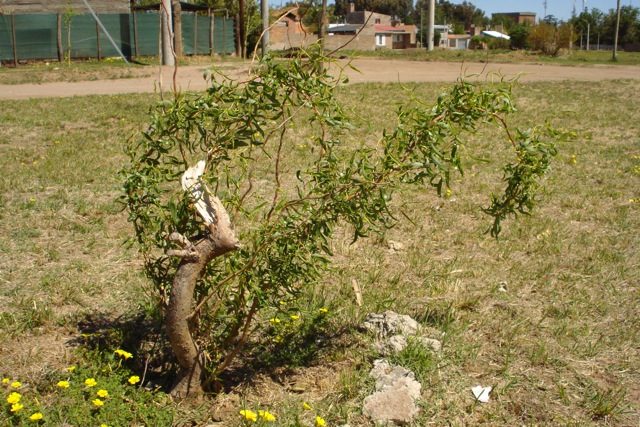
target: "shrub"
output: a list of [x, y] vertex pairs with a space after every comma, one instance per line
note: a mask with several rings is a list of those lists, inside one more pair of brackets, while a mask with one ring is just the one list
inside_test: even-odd
[[514, 25], [509, 31], [510, 39], [510, 44], [511, 48], [516, 49], [525, 49], [530, 47], [530, 43], [529, 38], [532, 32], [532, 26], [524, 24]]
[[[503, 168], [505, 192], [492, 196], [490, 205], [483, 210], [493, 218], [492, 234], [496, 237], [506, 216], [531, 212], [540, 182], [556, 152], [553, 144], [539, 139], [549, 133], [546, 127], [523, 131], [510, 131], [503, 116], [514, 112], [510, 83], [487, 87], [460, 81], [431, 107], [418, 100], [397, 110], [398, 127], [384, 133], [378, 144], [343, 144], [353, 126], [333, 92], [347, 79], [330, 77], [323, 54], [316, 46], [287, 63], [266, 57], [246, 83], [215, 75], [208, 91], [198, 94], [180, 94], [157, 105], [142, 139], [128, 144], [129, 165], [122, 170], [125, 193], [121, 200], [128, 208], [149, 277], [154, 281], [166, 319], [167, 333], [181, 369], [171, 392], [176, 398], [202, 392], [202, 383], [208, 384], [230, 365], [246, 343], [260, 309], [280, 310], [281, 305], [318, 280], [331, 263], [330, 240], [337, 225], [346, 225], [355, 240], [392, 227], [396, 220], [390, 206], [394, 193], [407, 185], [431, 186], [439, 195], [449, 186], [451, 175], [463, 172], [461, 158], [464, 132], [473, 132], [482, 124], [496, 124], [504, 128], [515, 158]], [[304, 123], [313, 130], [302, 145], [291, 129]]]
[[571, 42], [571, 30], [569, 24], [563, 24], [558, 27], [547, 23], [542, 22], [534, 26], [531, 34], [528, 39], [532, 49], [541, 51], [543, 54], [554, 57], [557, 56], [562, 48], [568, 48]]
[[504, 50], [509, 49], [510, 44], [508, 40], [501, 38], [491, 38], [488, 44], [489, 49], [494, 50]]

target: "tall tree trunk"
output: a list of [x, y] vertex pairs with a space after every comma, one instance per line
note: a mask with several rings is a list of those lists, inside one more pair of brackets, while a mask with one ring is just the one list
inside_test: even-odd
[[238, 25], [239, 29], [240, 47], [241, 56], [244, 58], [246, 55], [246, 38], [245, 15], [245, 0], [239, 0], [239, 20]]
[[184, 54], [183, 46], [182, 31], [182, 12], [180, 2], [179, 0], [172, 0], [173, 27], [174, 33], [174, 50], [177, 58], [181, 58]]

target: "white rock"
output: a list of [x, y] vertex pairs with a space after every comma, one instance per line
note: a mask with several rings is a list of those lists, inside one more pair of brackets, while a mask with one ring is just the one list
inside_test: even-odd
[[377, 380], [380, 376], [388, 374], [392, 369], [392, 367], [387, 360], [383, 359], [376, 359], [373, 363], [373, 367], [368, 375]]
[[363, 325], [367, 329], [375, 333], [380, 338], [384, 338], [395, 335], [400, 334], [407, 336], [416, 334], [420, 329], [420, 325], [413, 319], [409, 316], [405, 315], [400, 315], [392, 311], [387, 311], [382, 314], [377, 314], [373, 313], [368, 315]]

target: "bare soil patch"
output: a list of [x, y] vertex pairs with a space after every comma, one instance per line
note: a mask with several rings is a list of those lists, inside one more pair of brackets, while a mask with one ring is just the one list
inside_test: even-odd
[[[597, 65], [589, 67], [578, 67], [532, 63], [502, 64], [433, 62], [369, 59], [356, 59], [351, 64], [358, 70], [344, 69], [351, 83], [376, 82], [452, 82], [462, 76], [470, 77], [482, 74], [482, 79], [499, 79], [503, 76], [508, 78], [520, 75], [521, 82], [538, 81], [597, 81], [617, 79], [640, 79], [640, 68], [633, 66], [615, 66]], [[143, 93], [171, 90], [174, 69], [170, 67], [159, 67], [148, 75], [124, 79], [45, 83], [41, 84], [0, 85], [0, 99], [22, 99], [46, 97], [62, 97], [105, 94]], [[197, 91], [206, 89], [208, 85], [204, 77], [207, 66], [199, 65], [179, 67], [176, 76], [178, 90], [188, 90]], [[239, 78], [246, 76], [249, 66], [237, 63], [217, 64], [228, 73]], [[347, 65], [345, 60], [341, 65]]]

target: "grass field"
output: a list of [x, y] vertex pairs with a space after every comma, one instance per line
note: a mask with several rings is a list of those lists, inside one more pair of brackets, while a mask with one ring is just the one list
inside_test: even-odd
[[[366, 314], [390, 309], [416, 317], [422, 324], [443, 333], [443, 350], [436, 355], [409, 350], [395, 358], [415, 371], [423, 386], [422, 412], [414, 426], [438, 425], [555, 426], [638, 425], [640, 421], [640, 235], [640, 113], [637, 106], [638, 81], [600, 82], [531, 83], [515, 89], [520, 112], [511, 120], [524, 129], [554, 116], [553, 125], [575, 131], [576, 139], [562, 143], [542, 203], [533, 216], [508, 222], [499, 242], [483, 233], [490, 224], [479, 211], [499, 175], [496, 164], [467, 159], [465, 177], [453, 183], [451, 197], [439, 198], [431, 190], [405, 191], [394, 203], [409, 218], [382, 236], [350, 245], [347, 235], [332, 242], [336, 269], [298, 304], [328, 308], [324, 345], [315, 348], [289, 347], [270, 355], [251, 348], [227, 379], [227, 392], [199, 402], [173, 405], [160, 393], [132, 392], [117, 381], [132, 374], [166, 387], [171, 371], [170, 360], [162, 360], [164, 341], [138, 254], [122, 242], [134, 233], [114, 200], [119, 194], [118, 170], [124, 165], [123, 142], [144, 127], [149, 106], [157, 100], [151, 95], [0, 101], [0, 304], [0, 376], [10, 381], [1, 385], [1, 425], [22, 425], [35, 410], [42, 411], [44, 425], [88, 425], [72, 421], [91, 419], [92, 425], [167, 425], [167, 413], [176, 425], [206, 425], [221, 418], [226, 426], [240, 426], [240, 408], [265, 408], [278, 416], [277, 426], [310, 426], [318, 413], [332, 426], [348, 423], [353, 427], [371, 425], [361, 414], [362, 399], [373, 390], [367, 375], [374, 357], [368, 336], [357, 329]], [[340, 90], [338, 96], [360, 118], [352, 140], [376, 141], [385, 126], [392, 127], [394, 106], [407, 101], [409, 95], [397, 84], [352, 85]], [[51, 384], [68, 377], [67, 367], [77, 366], [78, 383], [92, 374], [109, 386], [112, 399], [92, 410], [89, 388], [67, 395]], [[467, 138], [468, 151], [476, 160], [500, 151], [505, 143], [496, 129], [488, 128]], [[25, 415], [11, 413], [6, 398], [14, 381], [21, 381]], [[429, 103], [444, 89], [440, 84], [411, 85], [411, 94]], [[469, 389], [478, 384], [494, 387], [488, 404], [476, 404]], [[364, 307], [356, 306], [350, 284], [355, 278], [363, 289]], [[301, 156], [312, 130], [296, 125]], [[111, 354], [116, 347], [133, 351], [133, 359], [121, 362]], [[303, 411], [301, 401], [309, 402], [316, 411]]]
[[617, 62], [612, 62], [612, 51], [594, 51], [576, 50], [572, 51], [564, 50], [556, 57], [543, 55], [538, 52], [521, 50], [462, 50], [440, 49], [429, 52], [424, 49], [412, 49], [407, 51], [397, 50], [387, 50], [372, 52], [361, 52], [360, 55], [394, 59], [402, 58], [420, 61], [479, 62], [506, 63], [528, 62], [539, 63], [549, 63], [576, 66], [585, 66], [597, 64], [620, 65], [640, 65], [640, 52], [617, 52]]
[[[618, 52], [618, 62], [611, 62], [612, 51], [579, 51], [567, 52], [554, 58], [527, 51], [494, 51], [437, 49], [431, 53], [421, 48], [411, 50], [387, 50], [371, 52], [344, 52], [344, 54], [353, 54], [360, 57], [372, 57], [384, 59], [404, 59], [421, 61], [515, 63], [519, 62], [550, 63], [574, 66], [587, 66], [599, 64], [618, 65], [640, 65], [640, 52]], [[70, 66], [56, 62], [36, 62], [14, 68], [4, 67], [0, 68], [0, 85], [58, 82], [69, 82], [99, 80], [111, 80], [151, 76], [157, 73], [158, 58], [149, 57], [140, 59], [128, 66], [117, 57], [102, 61], [92, 60], [72, 62]], [[178, 65], [208, 65], [213, 62], [209, 56], [191, 56], [180, 60]], [[234, 66], [242, 62], [231, 56], [222, 59], [218, 57], [214, 58], [213, 63], [223, 62], [228, 66]]]

